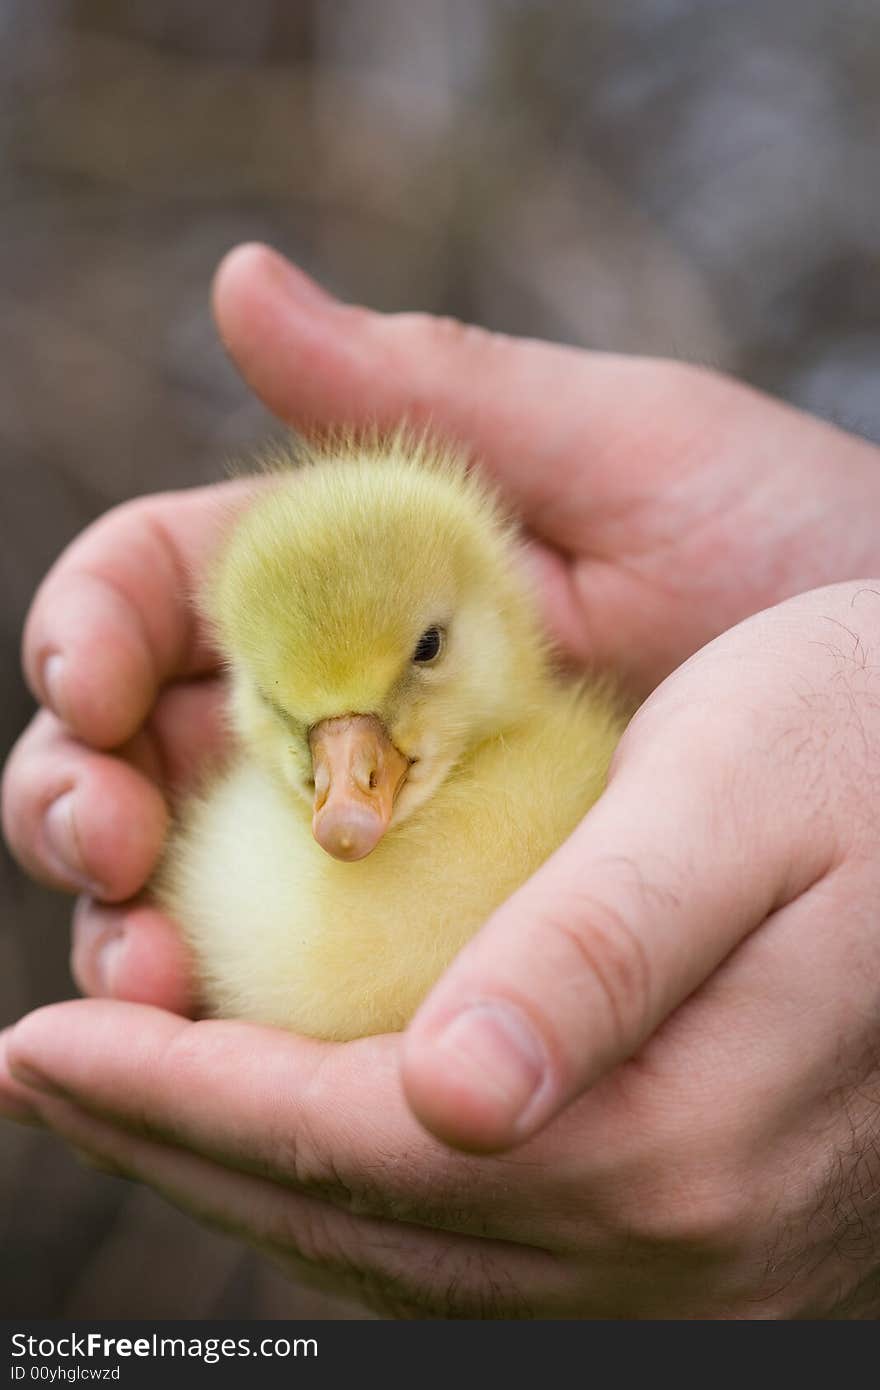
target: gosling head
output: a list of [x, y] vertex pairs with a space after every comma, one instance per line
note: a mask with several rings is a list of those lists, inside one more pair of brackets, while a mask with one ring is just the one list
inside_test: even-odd
[[206, 605], [233, 674], [233, 712], [242, 743], [312, 807], [314, 836], [323, 849], [340, 860], [358, 860], [371, 853], [387, 830], [411, 815], [476, 745], [522, 718], [543, 665], [541, 639], [515, 563], [515, 543], [493, 500], [454, 457], [398, 438], [390, 443], [326, 452], [275, 480], [232, 532], [208, 586]]

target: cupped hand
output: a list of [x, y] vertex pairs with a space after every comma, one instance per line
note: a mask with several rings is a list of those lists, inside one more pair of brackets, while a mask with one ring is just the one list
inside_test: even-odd
[[[110, 1001], [80, 1001], [42, 1009], [6, 1035], [1, 1094], [8, 1109], [43, 1121], [102, 1164], [153, 1185], [190, 1211], [253, 1242], [299, 1274], [310, 1273], [393, 1314], [494, 1317], [876, 1317], [880, 1310], [880, 938], [876, 930], [880, 812], [880, 584], [819, 590], [759, 615], [709, 645], [665, 682], [642, 707], [623, 740], [608, 791], [572, 837], [459, 958], [437, 993], [465, 1001], [487, 978], [532, 1030], [544, 1071], [527, 1128], [581, 1092], [539, 1135], [503, 1156], [455, 1154], [415, 1123], [401, 1087], [402, 1050], [410, 1094], [440, 1129], [471, 1121], [480, 1140], [486, 1104], [503, 1093], [461, 1053], [460, 1038], [430, 1043], [436, 1001], [406, 1041], [393, 1035], [333, 1046], [239, 1023], [184, 1020], [151, 1007]], [[413, 1048], [427, 1048], [434, 1086], [422, 1086]]]
[[[403, 417], [465, 442], [523, 519], [547, 626], [572, 661], [612, 667], [635, 693], [642, 694], [706, 640], [745, 615], [799, 589], [874, 569], [879, 479], [874, 448], [712, 373], [674, 363], [623, 358], [501, 337], [422, 315], [383, 315], [337, 302], [264, 247], [234, 251], [218, 272], [215, 300], [219, 331], [248, 381], [279, 416], [307, 431], [333, 425], [395, 424]], [[192, 595], [207, 557], [228, 518], [258, 484], [242, 482], [130, 502], [106, 516], [74, 543], [49, 574], [36, 599], [25, 632], [24, 663], [31, 687], [46, 707], [22, 738], [6, 769], [3, 802], [5, 833], [25, 868], [56, 886], [82, 893], [74, 933], [74, 971], [83, 990], [185, 1011], [191, 1004], [186, 960], [171, 924], [137, 896], [155, 866], [166, 826], [168, 800], [225, 747], [216, 656], [195, 614]], [[458, 1128], [420, 1103], [420, 1113], [454, 1142], [507, 1142], [514, 1129], [498, 1117]], [[413, 1098], [429, 1086], [433, 1072], [417, 1028], [406, 1067]], [[504, 948], [480, 986], [488, 999], [509, 988]], [[446, 985], [427, 1010], [455, 1011]], [[561, 917], [570, 887], [562, 875], [554, 916]], [[531, 900], [526, 893], [510, 922], [519, 923]], [[502, 1084], [490, 1057], [486, 1083]], [[596, 973], [615, 968], [599, 956]]]

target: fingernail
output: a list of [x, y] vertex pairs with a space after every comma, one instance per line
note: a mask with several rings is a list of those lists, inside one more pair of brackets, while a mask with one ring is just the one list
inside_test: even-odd
[[97, 993], [102, 997], [115, 997], [115, 980], [124, 939], [124, 932], [121, 928], [117, 930], [108, 930], [106, 937], [98, 947], [95, 955], [94, 966], [97, 978]]
[[470, 1079], [475, 1077], [497, 1097], [502, 1118], [512, 1125], [525, 1113], [531, 1100], [542, 1086], [548, 1071], [546, 1052], [531, 1025], [517, 1009], [499, 1002], [487, 1002], [469, 1006], [452, 1020], [440, 1035], [436, 1045], [449, 1059], [451, 1063], [465, 1069]]
[[63, 656], [57, 652], [49, 655], [44, 664], [42, 674], [42, 682], [45, 694], [52, 709], [66, 723], [65, 704], [64, 675], [65, 662]]
[[55, 861], [55, 867], [61, 876], [75, 882], [77, 886], [99, 897], [101, 889], [89, 879], [85, 867], [76, 828], [75, 815], [75, 791], [69, 790], [57, 798], [48, 808], [44, 816], [44, 834], [51, 856]]
[[86, 898], [80, 898], [74, 911], [73, 931], [72, 970], [75, 981], [85, 994], [96, 997], [114, 997], [121, 947], [126, 933], [125, 914], [117, 908], [104, 906]]

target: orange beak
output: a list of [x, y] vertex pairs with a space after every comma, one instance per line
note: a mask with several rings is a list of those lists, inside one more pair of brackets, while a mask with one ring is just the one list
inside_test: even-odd
[[313, 833], [319, 845], [335, 858], [345, 861], [361, 860], [373, 850], [388, 827], [397, 795], [408, 771], [409, 762], [392, 743], [379, 720], [373, 715], [354, 715], [324, 720], [312, 729], [310, 736], [315, 786]]

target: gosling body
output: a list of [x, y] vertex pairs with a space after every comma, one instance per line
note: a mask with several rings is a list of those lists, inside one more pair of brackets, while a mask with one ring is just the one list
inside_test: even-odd
[[[447, 964], [490, 915], [564, 840], [601, 793], [623, 720], [611, 694], [601, 686], [561, 681], [552, 670], [517, 556], [518, 541], [493, 499], [455, 458], [401, 437], [390, 443], [330, 450], [268, 482], [268, 495], [235, 527], [209, 580], [205, 601], [232, 675], [232, 710], [240, 748], [232, 765], [186, 805], [172, 840], [159, 887], [161, 899], [181, 924], [194, 954], [206, 1008], [214, 1014], [240, 1017], [336, 1041], [404, 1027]], [[377, 843], [355, 863], [335, 857], [319, 843], [313, 730], [354, 711], [379, 722], [408, 770]], [[423, 669], [416, 657], [434, 648], [421, 635], [442, 631], [442, 649]]]

